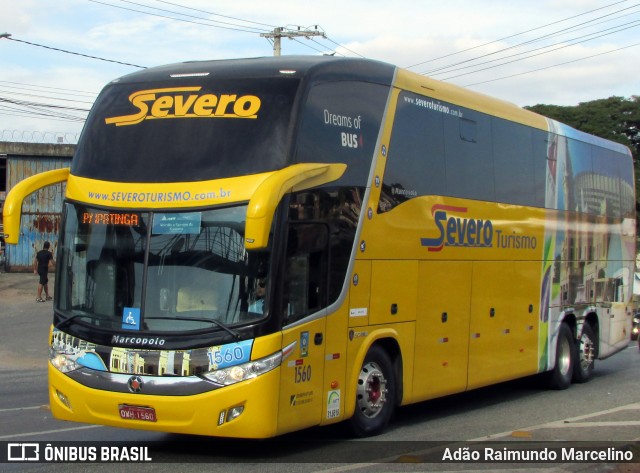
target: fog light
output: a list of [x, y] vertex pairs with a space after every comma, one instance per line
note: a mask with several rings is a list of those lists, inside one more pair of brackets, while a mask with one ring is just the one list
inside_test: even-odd
[[226, 417], [227, 422], [229, 422], [235, 419], [240, 416], [243, 412], [244, 410], [244, 406], [235, 406], [237, 407], [230, 408], [227, 413], [227, 419]]
[[56, 389], [56, 394], [61, 403], [66, 406], [69, 410], [72, 410], [72, 407], [66, 395], [57, 390]]

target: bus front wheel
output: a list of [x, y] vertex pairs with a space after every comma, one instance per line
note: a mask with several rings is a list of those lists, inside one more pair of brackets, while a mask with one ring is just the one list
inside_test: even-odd
[[395, 405], [395, 377], [392, 363], [387, 353], [382, 347], [374, 345], [370, 349], [365, 358], [359, 375], [356, 393], [356, 406], [354, 414], [350, 421], [353, 432], [360, 437], [365, 437], [380, 434], [389, 422]]
[[552, 389], [562, 390], [569, 387], [573, 378], [574, 366], [576, 359], [576, 347], [572, 331], [566, 323], [562, 323], [560, 326], [557, 339], [556, 350], [555, 365], [553, 369], [549, 374], [549, 384]]

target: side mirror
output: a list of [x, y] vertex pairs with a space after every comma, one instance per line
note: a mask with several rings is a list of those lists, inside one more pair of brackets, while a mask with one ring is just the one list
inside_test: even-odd
[[252, 250], [263, 249], [267, 247], [270, 230], [275, 210], [285, 193], [310, 188], [336, 180], [342, 176], [347, 168], [346, 164], [336, 163], [329, 164], [325, 163], [307, 163], [303, 164], [296, 164], [275, 172], [263, 181], [256, 190], [249, 202], [247, 213], [245, 236], [245, 245], [247, 249]]
[[20, 224], [22, 208], [22, 204], [25, 198], [32, 193], [46, 186], [67, 181], [70, 172], [69, 168], [63, 168], [44, 172], [31, 176], [21, 181], [12, 188], [6, 197], [3, 213], [3, 217], [5, 237], [5, 242], [11, 244], [17, 244], [19, 240]]

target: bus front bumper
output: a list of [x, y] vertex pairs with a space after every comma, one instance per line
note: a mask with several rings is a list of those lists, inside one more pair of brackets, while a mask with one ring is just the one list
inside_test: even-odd
[[280, 372], [279, 368], [253, 379], [199, 394], [183, 395], [155, 395], [118, 392], [88, 387], [48, 364], [50, 408], [54, 417], [63, 420], [127, 428], [197, 435], [242, 438], [267, 438], [275, 436], [277, 431], [278, 391]]

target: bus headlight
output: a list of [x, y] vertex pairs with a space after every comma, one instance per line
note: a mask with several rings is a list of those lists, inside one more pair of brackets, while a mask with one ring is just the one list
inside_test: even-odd
[[53, 366], [57, 369], [63, 373], [65, 373], [79, 369], [82, 366], [76, 362], [71, 356], [63, 353], [58, 352], [52, 348], [50, 351], [50, 361]]
[[219, 385], [225, 386], [258, 377], [278, 367], [292, 352], [297, 342], [293, 342], [282, 350], [260, 359], [251, 361], [241, 364], [215, 370], [202, 374], [205, 378]]

